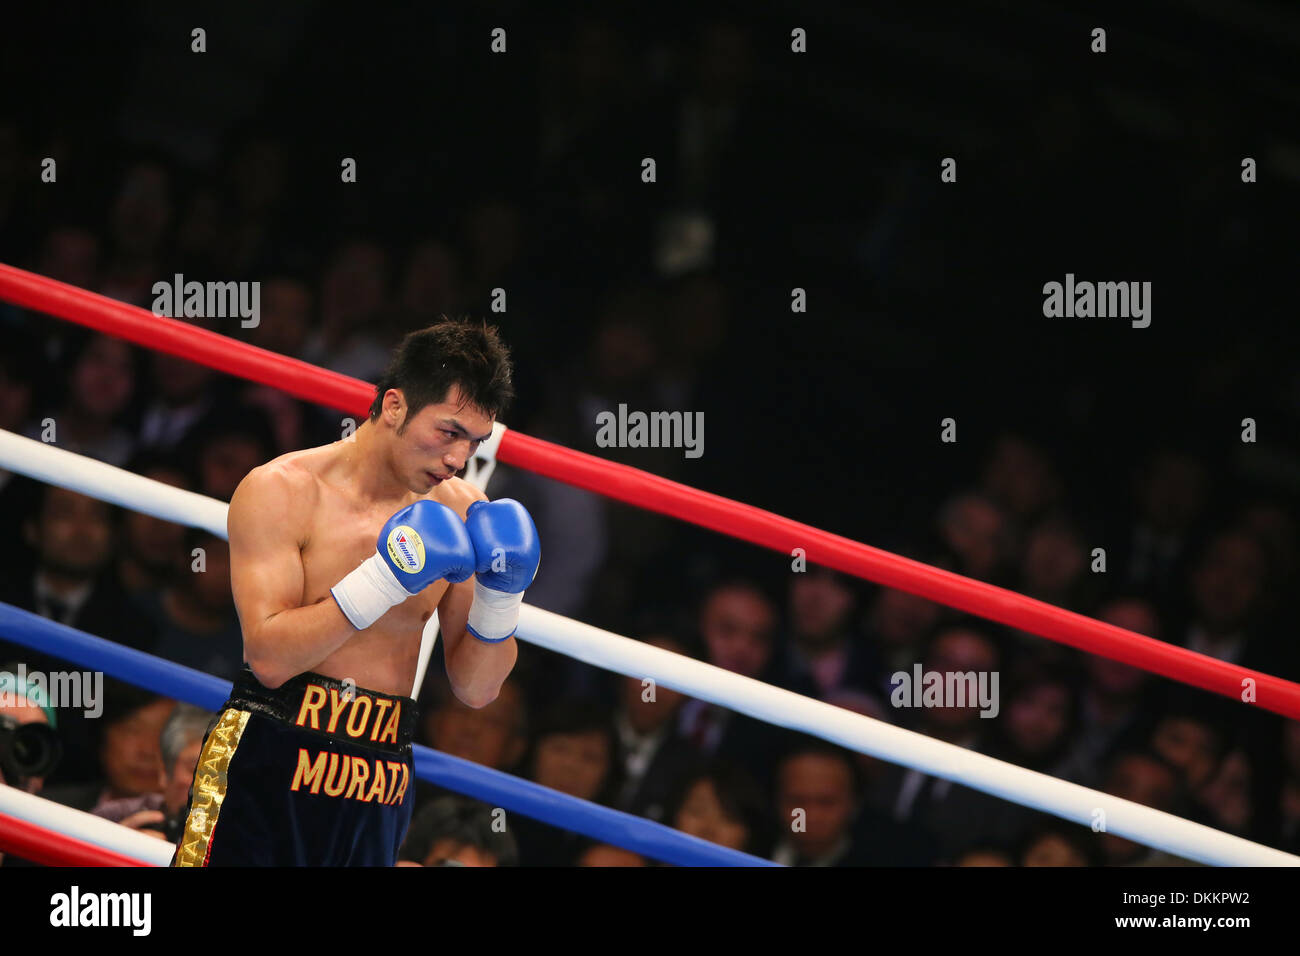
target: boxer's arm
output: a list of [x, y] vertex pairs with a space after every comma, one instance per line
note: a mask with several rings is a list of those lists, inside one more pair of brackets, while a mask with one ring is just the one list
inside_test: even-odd
[[468, 706], [476, 708], [484, 707], [496, 699], [502, 685], [514, 667], [517, 657], [517, 646], [514, 636], [493, 645], [477, 640], [467, 634], [467, 622], [474, 595], [474, 581], [472, 577], [466, 581], [448, 587], [438, 605], [439, 622], [444, 644], [444, 655], [449, 682], [455, 696]]
[[305, 582], [301, 554], [301, 534], [314, 504], [314, 485], [289, 474], [280, 466], [263, 466], [251, 471], [236, 489], [227, 515], [232, 590], [244, 637], [244, 657], [260, 682], [274, 689], [295, 675], [313, 668], [356, 632], [330, 595], [312, 605], [300, 607]]
[[[475, 591], [475, 579], [471, 576], [468, 580], [448, 586], [438, 605], [439, 624], [443, 641], [444, 656], [449, 683], [456, 697], [468, 706], [476, 708], [484, 707], [496, 699], [502, 685], [517, 661], [517, 645], [513, 637], [496, 644], [486, 644], [467, 635], [468, 618]], [[464, 500], [456, 503], [456, 509], [463, 519], [465, 511], [474, 500], [489, 500], [482, 492], [466, 483], [467, 494]]]

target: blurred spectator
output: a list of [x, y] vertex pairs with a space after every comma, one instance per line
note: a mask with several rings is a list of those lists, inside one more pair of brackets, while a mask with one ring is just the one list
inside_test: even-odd
[[1038, 826], [1024, 841], [1019, 857], [1019, 865], [1027, 867], [1084, 867], [1101, 865], [1102, 859], [1095, 835], [1085, 827], [1055, 821]]
[[[574, 698], [555, 702], [539, 716], [526, 766], [529, 778], [541, 785], [584, 800], [605, 804], [618, 787], [615, 735], [608, 716], [595, 703]], [[577, 835], [517, 816], [513, 820], [512, 829], [519, 847], [521, 864], [525, 866], [571, 866], [580, 846]]]
[[174, 212], [172, 174], [162, 159], [148, 157], [133, 162], [126, 169], [118, 191], [112, 202], [109, 225], [110, 253], [106, 262], [100, 291], [107, 296], [146, 307], [152, 300], [151, 287], [164, 273], [164, 240], [171, 226]]
[[941, 508], [938, 520], [938, 529], [941, 541], [956, 563], [954, 570], [963, 575], [991, 583], [999, 580], [1009, 553], [1009, 532], [1004, 514], [992, 500], [975, 493], [965, 493], [949, 499]]
[[[190, 559], [184, 548], [185, 527], [132, 509], [123, 515], [121, 540], [116, 562], [117, 582], [127, 594], [136, 597], [165, 588], [175, 582], [181, 573], [187, 570]], [[190, 490], [190, 480], [177, 461], [167, 456], [147, 453], [133, 459], [126, 469], [145, 478], [185, 490]]]
[[[291, 358], [299, 358], [313, 323], [314, 304], [310, 285], [300, 277], [280, 274], [261, 281], [259, 324], [247, 332], [251, 344]], [[273, 456], [314, 444], [317, 436], [312, 433], [311, 408], [279, 388], [247, 382], [238, 392], [242, 406], [261, 409], [274, 433]]]
[[537, 783], [584, 800], [603, 802], [617, 777], [614, 761], [614, 734], [607, 718], [589, 701], [570, 700], [555, 703], [539, 717], [530, 757], [530, 777]]
[[1012, 854], [1006, 850], [996, 846], [980, 846], [969, 848], [954, 859], [952, 865], [956, 867], [1010, 867], [1016, 865]]
[[1149, 743], [1150, 749], [1182, 773], [1187, 785], [1193, 793], [1207, 785], [1216, 774], [1230, 743], [1228, 738], [1231, 716], [1217, 701], [1203, 700], [1204, 694], [1189, 694], [1167, 708], [1155, 724]]
[[1076, 610], [1088, 603], [1085, 593], [1093, 577], [1089, 572], [1089, 550], [1078, 528], [1066, 519], [1056, 517], [1041, 521], [1030, 529], [1026, 535], [1020, 569], [1018, 590], [1029, 596], [1056, 606]]
[[[431, 673], [426, 678], [426, 690], [421, 703], [420, 742], [446, 754], [504, 772], [514, 772], [527, 748], [527, 705], [517, 674], [503, 683], [495, 700], [483, 708], [471, 708], [455, 697], [441, 672]], [[451, 792], [418, 778], [415, 782], [417, 807]], [[439, 659], [436, 655], [431, 661], [431, 671]]]
[[[44, 380], [41, 355], [35, 339], [25, 332], [5, 329], [3, 333], [5, 337], [5, 348], [0, 349], [0, 429], [17, 434], [28, 434], [36, 401], [38, 383]], [[0, 541], [7, 542], [9, 546], [0, 550], [0, 575], [6, 578], [26, 573], [31, 564], [31, 555], [22, 541], [22, 527], [32, 508], [32, 483], [0, 466]]]
[[222, 176], [224, 192], [232, 201], [227, 209], [221, 263], [223, 267], [233, 272], [245, 272], [271, 255], [276, 247], [285, 244], [281, 232], [284, 219], [291, 215], [284, 209], [291, 168], [288, 145], [271, 129], [251, 127], [239, 130], [232, 144], [228, 162]]
[[[634, 677], [622, 676], [619, 682], [619, 701], [613, 718], [618, 740], [618, 757], [623, 780], [615, 805], [621, 809], [657, 820], [663, 820], [671, 791], [696, 757], [695, 749], [675, 735], [676, 721], [684, 699], [683, 695], [666, 687], [653, 685]], [[644, 643], [680, 654], [686, 653], [684, 647], [670, 635], [655, 635], [645, 639]]]
[[442, 314], [460, 311], [461, 295], [459, 288], [459, 263], [454, 250], [444, 242], [433, 238], [418, 243], [410, 249], [400, 283], [398, 295], [401, 306], [426, 319]]
[[924, 642], [938, 624], [944, 612], [941, 605], [900, 590], [882, 587], [877, 592], [866, 614], [866, 629], [868, 637], [881, 658], [873, 689], [877, 695], [887, 696], [891, 689], [891, 675], [900, 670], [909, 670], [914, 662], [921, 656]]
[[1196, 652], [1282, 677], [1296, 676], [1285, 672], [1295, 654], [1284, 654], [1274, 641], [1263, 614], [1265, 594], [1270, 582], [1270, 569], [1264, 547], [1249, 533], [1234, 530], [1223, 532], [1212, 538], [1200, 555], [1190, 576], [1192, 606], [1188, 622], [1181, 632], [1180, 644]]
[[770, 842], [771, 825], [765, 800], [752, 778], [739, 766], [722, 760], [703, 766], [681, 780], [670, 803], [667, 818], [677, 830], [734, 850], [756, 854], [766, 853]]
[[184, 815], [204, 739], [214, 717], [212, 713], [190, 704], [177, 703], [163, 728], [159, 739], [163, 773], [161, 790], [104, 802], [95, 809], [94, 814], [174, 844], [180, 840], [184, 827]]
[[[142, 650], [152, 649], [156, 634], [148, 619], [136, 611], [107, 574], [118, 536], [114, 511], [109, 504], [54, 485], [28, 486], [33, 490], [34, 506], [23, 526], [24, 539], [35, 554], [35, 566], [22, 577], [0, 581], [0, 599], [49, 619]], [[0, 658], [9, 657], [26, 661], [35, 670], [66, 670], [66, 662], [26, 648], [0, 643]], [[80, 755], [69, 754], [69, 762], [75, 763]]]
[[98, 732], [98, 776], [90, 782], [47, 787], [45, 794], [50, 800], [91, 813], [110, 802], [164, 792], [164, 775], [160, 741], [162, 730], [175, 706], [173, 701], [116, 681], [105, 680], [103, 713], [94, 723]]
[[[200, 419], [216, 401], [212, 389], [216, 374], [205, 366], [155, 350], [151, 357], [152, 400], [144, 411], [139, 431], [140, 444], [145, 448], [168, 450], [174, 449], [194, 423]], [[190, 319], [196, 326], [210, 329], [213, 323], [207, 320]]]
[[510, 770], [521, 759], [527, 744], [525, 702], [519, 684], [509, 677], [502, 685], [496, 699], [482, 708], [470, 708], [448, 691], [439, 695], [437, 704], [423, 720], [423, 733], [430, 746], [445, 753], [497, 770]]
[[320, 326], [306, 341], [303, 356], [306, 360], [338, 372], [373, 381], [386, 365], [393, 342], [376, 337], [368, 324], [387, 304], [390, 278], [388, 254], [380, 244], [369, 239], [355, 239], [342, 244], [335, 251], [321, 281], [319, 297]]
[[594, 843], [580, 853], [575, 863], [578, 867], [643, 867], [649, 865], [645, 858], [634, 852], [613, 845], [600, 843]]
[[665, 318], [672, 324], [664, 336], [665, 391], [671, 408], [699, 408], [708, 395], [703, 394], [712, 383], [708, 374], [716, 362], [725, 361], [724, 349], [730, 316], [729, 294], [723, 280], [715, 275], [696, 273], [685, 277], [670, 288]]
[[1260, 785], [1257, 774], [1246, 751], [1240, 748], [1234, 748], [1226, 753], [1218, 763], [1214, 773], [1195, 794], [1194, 798], [1204, 822], [1215, 829], [1254, 840], [1263, 836], [1255, 808]]
[[[709, 663], [745, 677], [774, 682], [777, 676], [772, 670], [777, 613], [774, 605], [756, 585], [743, 579], [720, 582], [706, 593], [698, 614], [698, 627]], [[771, 787], [772, 754], [779, 751], [784, 735], [772, 725], [701, 700], [689, 699], [682, 706], [677, 731], [705, 757], [730, 760], [743, 766], [765, 791]]]
[[[133, 348], [122, 340], [99, 334], [85, 333], [73, 337], [61, 361], [68, 378], [62, 387], [60, 404], [48, 412], [40, 423], [34, 423], [28, 430], [28, 437], [49, 441], [65, 450], [100, 460], [121, 467], [134, 451], [134, 437], [120, 423], [136, 388], [136, 358]], [[52, 428], [47, 428], [46, 419], [53, 421]]]
[[519, 864], [518, 850], [508, 826], [499, 825], [505, 821], [504, 813], [479, 802], [455, 796], [445, 796], [426, 804], [414, 815], [399, 853], [399, 859], [427, 866], [456, 866], [479, 867], [514, 866]]
[[845, 576], [828, 568], [813, 566], [790, 577], [787, 624], [789, 637], [779, 663], [780, 683], [785, 687], [809, 686], [815, 695], [824, 700], [838, 692], [875, 693], [873, 682], [880, 665], [870, 646], [852, 627], [857, 608], [857, 590]]
[[998, 718], [994, 723], [993, 739], [987, 751], [992, 755], [1026, 768], [1056, 776], [1061, 776], [1066, 751], [1073, 741], [1078, 721], [1078, 705], [1074, 689], [1064, 674], [1045, 669], [1035, 669], [1021, 675], [1003, 692], [1004, 705]]
[[298, 358], [313, 324], [315, 304], [310, 284], [299, 276], [281, 273], [272, 275], [260, 281], [260, 311], [258, 324], [246, 332], [252, 345], [289, 357]]
[[[1084, 656], [1086, 678], [1081, 693], [1078, 728], [1061, 772], [1068, 779], [1090, 786], [1098, 784], [1102, 766], [1119, 747], [1138, 744], [1148, 714], [1144, 706], [1144, 692], [1150, 683], [1150, 675], [1145, 671], [1092, 653]], [[1100, 620], [1148, 637], [1159, 638], [1161, 633], [1155, 607], [1140, 598], [1116, 596], [1101, 606], [1095, 614]]]
[[1123, 586], [1143, 589], [1159, 603], [1172, 596], [1195, 532], [1207, 505], [1210, 488], [1209, 474], [1205, 464], [1192, 454], [1172, 448], [1164, 448], [1151, 453], [1143, 460], [1134, 481], [1135, 515], [1129, 527], [1120, 532], [1121, 552], [1112, 556], [1111, 573], [1116, 574]]
[[895, 824], [879, 813], [862, 808], [862, 789], [852, 753], [818, 742], [796, 748], [782, 759], [778, 768], [776, 802], [779, 839], [771, 856], [774, 861], [792, 866], [875, 866], [922, 865], [930, 861], [930, 842], [907, 824]]
[[1021, 435], [1010, 433], [1000, 436], [994, 441], [982, 473], [981, 490], [1008, 515], [1020, 532], [1031, 527], [1037, 519], [1060, 505], [1063, 493], [1062, 482], [1055, 465], [1043, 449]]
[[1300, 721], [1290, 720], [1284, 723], [1282, 752], [1283, 774], [1283, 784], [1278, 798], [1279, 806], [1281, 846], [1293, 853], [1300, 853]]
[[[31, 334], [24, 330], [4, 329], [5, 348], [0, 351], [0, 429], [16, 433], [27, 431], [34, 412], [38, 383], [43, 379], [42, 359], [37, 343]], [[7, 482], [10, 472], [0, 470], [0, 479]]]
[[[1102, 788], [1106, 793], [1160, 810], [1177, 814], [1185, 794], [1185, 782], [1179, 771], [1156, 754], [1140, 751], [1127, 751], [1117, 755], [1110, 765]], [[1178, 865], [1187, 863], [1167, 853], [1149, 848], [1107, 830], [1100, 836], [1106, 866], [1147, 866]]]
[[[933, 834], [940, 852], [948, 857], [981, 840], [1004, 841], [1015, 839], [1028, 817], [1028, 811], [1012, 803], [911, 768], [891, 765], [872, 790], [871, 803], [895, 821], [907, 821]], [[991, 675], [1000, 669], [999, 648], [987, 634], [966, 623], [941, 628], [932, 639], [923, 660], [923, 672], [944, 675], [945, 685], [951, 675], [986, 675], [986, 689], [992, 690]], [[920, 733], [969, 749], [980, 750], [988, 746], [991, 720], [981, 717], [982, 707], [978, 700], [967, 699], [963, 706], [954, 699], [944, 699], [940, 706], [925, 706], [909, 716]]]
[[162, 836], [170, 842], [178, 842], [184, 825], [184, 812], [188, 804], [189, 794], [205, 737], [215, 715], [194, 705], [179, 702], [164, 727], [160, 741], [160, 748], [164, 773]]
[[50, 229], [45, 235], [37, 261], [35, 271], [42, 275], [86, 290], [95, 291], [99, 289], [100, 240], [92, 231], [81, 225], [61, 225]]
[[511, 287], [512, 273], [520, 252], [523, 235], [523, 214], [516, 204], [500, 197], [492, 197], [470, 203], [464, 212], [461, 230], [466, 254], [461, 279], [465, 301], [482, 310], [491, 299], [493, 289]]
[[212, 410], [193, 426], [177, 453], [181, 460], [193, 462], [198, 480], [197, 492], [224, 501], [229, 501], [238, 485], [251, 470], [276, 456], [276, 448], [273, 430], [264, 412], [258, 408], [246, 405]]
[[[115, 585], [108, 570], [117, 535], [114, 512], [108, 504], [57, 486], [35, 486], [28, 484], [35, 507], [22, 526], [25, 539], [35, 556], [35, 565], [22, 576], [0, 581], [0, 600], [49, 619], [140, 650], [152, 650], [157, 636], [152, 624]], [[93, 771], [93, 756], [90, 746], [91, 730], [81, 713], [72, 711], [61, 729], [66, 755], [54, 780], [59, 783], [86, 779]], [[64, 660], [27, 647], [0, 641], [0, 657], [24, 661], [30, 669], [60, 673], [71, 666]]]
[[243, 639], [231, 592], [229, 546], [225, 540], [201, 529], [190, 528], [185, 530], [183, 559], [189, 564], [171, 586], [160, 592], [150, 592], [141, 596], [139, 602], [155, 624], [159, 636], [154, 653], [166, 659], [224, 679], [234, 680], [243, 662]]
[[1285, 503], [1266, 499], [1254, 501], [1247, 506], [1236, 523], [1237, 527], [1249, 534], [1265, 548], [1272, 571], [1271, 579], [1275, 586], [1266, 595], [1268, 613], [1275, 614], [1285, 595], [1290, 593], [1287, 589], [1296, 582], [1297, 571], [1300, 571], [1300, 535], [1298, 535], [1295, 511]]

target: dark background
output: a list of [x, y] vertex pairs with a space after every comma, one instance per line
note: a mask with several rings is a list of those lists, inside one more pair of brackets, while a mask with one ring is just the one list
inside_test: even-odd
[[[1208, 489], [1182, 540], [1187, 562], [1253, 505], [1270, 508], [1269, 581], [1260, 625], [1278, 669], [1294, 659], [1296, 509], [1300, 480], [1300, 353], [1294, 313], [1294, 231], [1299, 201], [1300, 15], [1290, 3], [1183, 4], [837, 3], [661, 4], [614, 13], [598, 3], [480, 3], [444, 9], [302, 3], [281, 11], [254, 5], [111, 4], [10, 10], [0, 49], [0, 260], [50, 274], [62, 259], [61, 229], [93, 238], [88, 275], [100, 290], [149, 305], [141, 290], [177, 271], [204, 281], [292, 279], [311, 291], [310, 321], [293, 352], [362, 377], [375, 374], [358, 342], [380, 352], [439, 313], [483, 315], [498, 324], [516, 359], [519, 395], [506, 423], [872, 544], [948, 564], [936, 519], [949, 496], [979, 486], [999, 436], [1030, 443], [1063, 482], [1056, 510], [1080, 530], [1080, 543], [1122, 556], [1143, 509], [1137, 491], [1144, 463], [1169, 450], [1203, 470]], [[697, 599], [721, 578], [744, 573], [782, 602], [789, 560], [657, 517], [596, 505], [603, 550], [575, 593], [538, 602], [626, 634], [675, 627], [690, 642]], [[618, 405], [705, 412], [705, 456], [597, 449], [588, 410]], [[1153, 321], [1043, 318], [1042, 285], [1069, 274], [1090, 281], [1151, 281]], [[663, 269], [664, 223], [682, 211], [712, 225], [716, 239], [690, 268]], [[70, 347], [60, 325], [0, 305], [0, 330], [57, 363]], [[274, 452], [337, 438], [338, 414], [310, 408]], [[1186, 577], [1156, 596], [1170, 640], [1194, 604]], [[156, 388], [138, 355], [136, 385], [117, 425], [136, 430]], [[138, 216], [159, 218], [146, 242], [123, 204], [142, 168], [154, 192]], [[380, 288], [378, 309], [330, 309], [336, 290], [369, 280]], [[547, 487], [502, 469], [501, 487], [540, 509]], [[58, 403], [62, 385], [54, 372], [35, 380], [31, 416]], [[1018, 588], [1022, 554], [1010, 551], [994, 581]], [[58, 157], [58, 185], [38, 181], [43, 157]], [[214, 378], [210, 393], [245, 400], [236, 383]], [[1108, 53], [1089, 52], [1093, 27], [1108, 29]], [[790, 53], [791, 28], [807, 30], [809, 53]], [[357, 159], [358, 183], [340, 183], [341, 158]], [[207, 29], [207, 53], [188, 51], [192, 27]], [[506, 29], [508, 53], [490, 53], [489, 30]], [[808, 313], [790, 313], [792, 288], [807, 290]], [[957, 183], [939, 181], [942, 158], [957, 159]], [[641, 183], [640, 161], [657, 159], [658, 182]], [[956, 419], [958, 442], [940, 442], [940, 420]], [[709, 136], [692, 125], [696, 116], [725, 117]], [[1258, 183], [1240, 181], [1245, 156], [1258, 160]], [[506, 313], [489, 312], [494, 287], [508, 293]], [[1258, 442], [1240, 441], [1245, 417], [1258, 422]], [[864, 612], [877, 592], [861, 586], [854, 597]], [[442, 257], [436, 270], [415, 255], [431, 247]], [[568, 521], [562, 500], [548, 518], [554, 527]], [[1143, 592], [1139, 574], [1111, 589]], [[405, 297], [425, 277], [437, 292]], [[1071, 605], [1093, 614], [1098, 593]]]

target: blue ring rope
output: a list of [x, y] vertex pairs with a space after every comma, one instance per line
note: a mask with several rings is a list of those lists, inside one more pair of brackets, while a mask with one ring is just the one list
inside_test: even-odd
[[[778, 866], [773, 862], [699, 839], [653, 821], [609, 808], [416, 744], [413, 748], [416, 777], [513, 812], [666, 862], [683, 866]], [[216, 712], [228, 698], [231, 682], [55, 622], [0, 601], [0, 634], [18, 643], [174, 699]]]

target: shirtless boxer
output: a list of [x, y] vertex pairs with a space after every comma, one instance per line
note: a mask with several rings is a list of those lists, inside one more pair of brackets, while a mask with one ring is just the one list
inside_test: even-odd
[[406, 336], [378, 384], [369, 417], [347, 440], [282, 456], [250, 472], [233, 495], [228, 516], [232, 587], [244, 636], [244, 669], [205, 739], [173, 865], [393, 865], [410, 819], [413, 801], [411, 739], [416, 717], [412, 693], [423, 627], [435, 609], [439, 616], [448, 677], [455, 696], [473, 708], [491, 703], [516, 662], [515, 628], [524, 591], [535, 575], [540, 555], [536, 529], [524, 507], [508, 499], [493, 502], [456, 476], [492, 431], [494, 419], [513, 396], [510, 359], [495, 331], [480, 323], [446, 321]]

